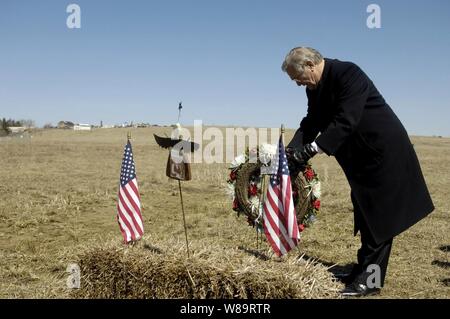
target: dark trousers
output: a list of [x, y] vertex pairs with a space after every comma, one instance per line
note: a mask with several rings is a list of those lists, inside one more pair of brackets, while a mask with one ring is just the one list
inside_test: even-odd
[[384, 284], [393, 240], [393, 238], [383, 242], [379, 243], [376, 242], [370, 232], [363, 218], [359, 218], [359, 229], [361, 237], [361, 247], [358, 251], [357, 255], [358, 263], [354, 268], [353, 272], [358, 283], [367, 284], [369, 278], [369, 282], [373, 278], [372, 274], [374, 273], [375, 265], [379, 266], [381, 288]]
[[369, 282], [374, 277], [370, 277], [374, 272], [372, 265], [378, 265], [380, 270], [380, 280], [381, 288], [384, 284], [387, 271], [388, 263], [392, 245], [393, 238], [383, 242], [377, 243], [373, 237], [369, 228], [364, 218], [352, 193], [352, 201], [354, 206], [355, 222], [355, 227], [359, 230], [361, 237], [361, 247], [358, 251], [357, 255], [358, 263], [354, 268], [352, 272], [352, 275], [357, 283], [367, 284], [369, 278]]

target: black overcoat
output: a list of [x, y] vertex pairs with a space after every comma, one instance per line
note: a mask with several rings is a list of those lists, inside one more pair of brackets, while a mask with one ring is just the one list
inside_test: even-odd
[[310, 143], [315, 140], [317, 144], [326, 154], [335, 156], [346, 176], [351, 188], [351, 194], [355, 215], [355, 235], [359, 229], [361, 221], [366, 223], [374, 239], [378, 242], [387, 240], [402, 232], [429, 214], [434, 208], [413, 146], [404, 127], [366, 74], [355, 63], [326, 59], [321, 80], [315, 90], [306, 89], [308, 100], [308, 111], [289, 146], [294, 146], [300, 139], [302, 143]]

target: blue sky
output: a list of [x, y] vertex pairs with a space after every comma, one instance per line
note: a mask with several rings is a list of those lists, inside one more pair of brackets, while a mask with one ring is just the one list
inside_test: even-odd
[[[34, 119], [38, 125], [66, 120], [83, 123], [100, 123], [111, 124], [133, 121], [167, 124], [176, 123], [178, 101], [183, 101], [182, 125], [192, 125], [195, 119], [214, 125], [277, 127], [282, 123], [294, 129], [306, 112], [305, 90], [293, 84], [280, 68], [285, 55], [292, 47], [301, 45], [314, 47], [327, 57], [356, 62], [367, 73], [404, 124], [410, 134], [450, 136], [450, 0], [370, 1], [355, 0], [339, 1], [246, 1], [222, 0], [196, 1], [50, 0], [46, 1], [0, 0], [0, 117]], [[381, 29], [369, 29], [366, 25], [367, 5], [377, 3], [381, 9]], [[81, 6], [81, 29], [68, 29], [66, 8], [71, 2]]]

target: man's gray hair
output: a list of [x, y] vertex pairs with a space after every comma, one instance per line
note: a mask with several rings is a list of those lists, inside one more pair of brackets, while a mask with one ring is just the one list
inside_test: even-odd
[[314, 49], [309, 47], [296, 47], [291, 50], [287, 55], [282, 65], [282, 71], [287, 72], [287, 67], [291, 66], [295, 68], [302, 73], [304, 68], [305, 63], [310, 62], [316, 65], [320, 63], [323, 59], [321, 53]]

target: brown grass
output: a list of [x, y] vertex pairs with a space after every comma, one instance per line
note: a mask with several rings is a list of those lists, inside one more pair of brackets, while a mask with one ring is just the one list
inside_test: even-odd
[[[322, 179], [322, 210], [317, 223], [304, 232], [300, 248], [280, 262], [275, 262], [266, 243], [256, 253], [255, 230], [247, 226], [244, 217], [237, 218], [225, 193], [227, 171], [226, 164], [193, 164], [193, 181], [183, 183], [189, 237], [194, 255], [188, 262], [184, 256], [184, 237], [177, 184], [165, 178], [166, 151], [159, 149], [153, 140], [152, 134], [170, 133], [170, 128], [132, 129], [134, 151], [141, 194], [146, 235], [141, 244], [130, 249], [123, 248], [115, 216], [115, 205], [121, 158], [127, 130], [111, 129], [82, 132], [52, 130], [35, 132], [32, 138], [0, 138], [0, 262], [0, 297], [4, 298], [137, 297], [251, 297], [260, 296], [285, 297], [336, 297], [336, 284], [327, 270], [333, 263], [342, 266], [355, 262], [360, 238], [351, 236], [353, 224], [349, 188], [344, 176], [334, 159], [323, 156], [314, 157], [313, 164]], [[413, 137], [414, 142], [436, 209], [434, 213], [395, 239], [386, 281], [381, 298], [450, 298], [448, 280], [450, 273], [442, 264], [448, 262], [450, 254], [438, 248], [450, 244], [450, 226], [448, 193], [450, 189], [450, 138]], [[125, 269], [133, 268], [133, 276], [123, 279], [130, 280], [143, 292], [129, 290], [123, 295], [104, 288], [113, 277], [92, 271], [92, 264], [107, 270], [115, 261]], [[149, 272], [155, 271], [153, 267], [160, 267], [168, 277], [171, 270], [178, 274], [173, 284], [180, 288], [180, 294], [168, 295], [170, 288], [151, 288]], [[66, 266], [73, 262], [82, 262], [83, 288], [74, 295], [66, 287]], [[188, 268], [199, 290], [194, 289], [184, 269]], [[283, 278], [276, 274], [285, 272], [303, 284]], [[160, 254], [145, 247], [158, 247]], [[106, 258], [95, 259], [96, 253]], [[319, 263], [305, 262], [312, 258]], [[286, 137], [287, 141], [293, 132], [289, 131]], [[88, 279], [90, 273], [97, 280]]]

